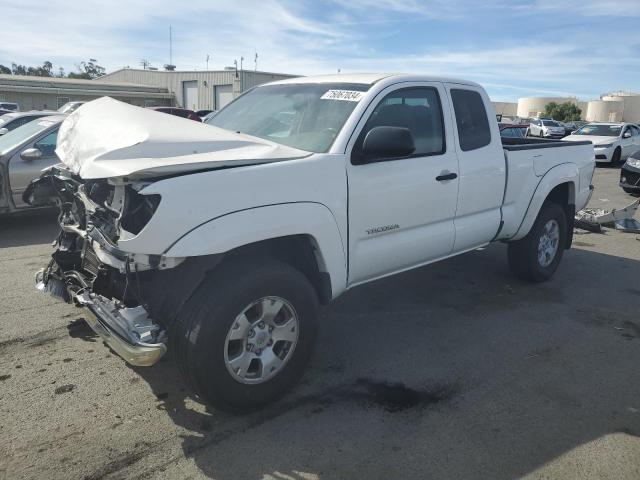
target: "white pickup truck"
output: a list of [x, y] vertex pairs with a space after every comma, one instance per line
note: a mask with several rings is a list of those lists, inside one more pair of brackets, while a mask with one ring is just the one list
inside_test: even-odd
[[297, 78], [255, 87], [232, 102], [204, 125], [103, 98], [82, 106], [61, 125], [56, 151], [62, 163], [45, 171], [25, 192], [24, 199], [35, 206], [55, 201], [61, 209], [60, 231], [50, 263], [36, 275], [38, 287], [86, 309], [88, 322], [112, 349], [133, 365], [153, 365], [169, 348], [188, 382], [203, 399], [220, 409], [240, 411], [255, 408], [283, 394], [297, 382], [308, 361], [316, 335], [318, 304], [325, 304], [352, 287], [500, 241], [508, 243], [508, 261], [516, 276], [536, 282], [550, 279], [572, 240], [574, 211], [586, 206], [593, 187], [594, 153], [592, 143], [501, 138], [489, 98], [479, 85], [466, 81], [415, 75], [358, 74]]

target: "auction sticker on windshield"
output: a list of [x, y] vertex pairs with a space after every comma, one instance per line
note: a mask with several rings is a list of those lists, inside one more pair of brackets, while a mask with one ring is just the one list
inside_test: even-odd
[[322, 95], [321, 99], [325, 99], [347, 101], [358, 102], [362, 98], [363, 92], [358, 91], [344, 90], [329, 90], [324, 94]]

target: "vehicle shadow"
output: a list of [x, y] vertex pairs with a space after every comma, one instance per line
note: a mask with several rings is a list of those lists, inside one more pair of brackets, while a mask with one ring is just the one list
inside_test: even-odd
[[[515, 281], [507, 269], [504, 245], [496, 246], [354, 289], [323, 310], [321, 331], [314, 360], [300, 386], [282, 400], [248, 416], [236, 416], [209, 410], [187, 391], [170, 357], [151, 369], [135, 369], [153, 390], [172, 421], [184, 429], [182, 452], [153, 467], [166, 478], [196, 474], [219, 479], [256, 478], [296, 479], [309, 478], [515, 478], [560, 461], [559, 457], [611, 436], [619, 443], [640, 436], [640, 362], [639, 261], [577, 249], [569, 251], [552, 282], [533, 285]], [[625, 465], [637, 472], [640, 464], [627, 461]], [[191, 461], [179, 463], [182, 454]], [[588, 235], [580, 239], [588, 245]]]
[[25, 212], [18, 215], [8, 216], [0, 216], [0, 248], [13, 247], [49, 243], [54, 240], [59, 229], [57, 221], [57, 211], [52, 209], [33, 212]]

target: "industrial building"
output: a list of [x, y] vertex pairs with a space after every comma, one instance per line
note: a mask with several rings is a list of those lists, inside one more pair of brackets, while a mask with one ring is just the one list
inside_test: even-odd
[[575, 97], [526, 97], [518, 99], [517, 107], [517, 116], [525, 118], [530, 118], [542, 116], [545, 110], [546, 105], [552, 102], [559, 103], [572, 103], [581, 109], [583, 118], [585, 116], [587, 108], [587, 102], [580, 101]]
[[640, 123], [640, 94], [629, 92], [612, 92], [601, 96], [599, 100], [581, 101], [574, 97], [527, 97], [519, 99], [517, 105], [517, 116], [525, 118], [538, 117], [542, 115], [547, 104], [551, 102], [562, 103], [569, 102], [578, 106], [581, 110], [581, 120], [593, 122], [619, 122]]
[[492, 102], [494, 110], [497, 115], [501, 115], [507, 117], [515, 117], [517, 114], [517, 103], [513, 102]]
[[254, 86], [278, 80], [295, 77], [296, 75], [244, 70], [236, 70], [233, 66], [224, 70], [214, 71], [168, 71], [148, 70], [124, 68], [108, 74], [96, 80], [96, 82], [125, 82], [150, 86], [165, 89], [173, 94], [177, 106], [188, 108], [193, 110], [206, 109], [218, 110], [246, 90]]
[[163, 87], [117, 82], [62, 78], [12, 75], [0, 74], [0, 101], [17, 103], [21, 110], [54, 110], [70, 101], [88, 101], [104, 96], [108, 96], [137, 106], [158, 105], [172, 105], [174, 98], [173, 94]]
[[640, 123], [640, 94], [629, 92], [620, 92], [622, 91], [606, 94], [601, 96], [600, 100], [589, 101], [585, 118], [589, 121], [614, 122], [621, 122]]

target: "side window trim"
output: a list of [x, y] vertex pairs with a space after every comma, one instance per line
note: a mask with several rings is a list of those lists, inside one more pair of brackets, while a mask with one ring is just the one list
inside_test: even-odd
[[[491, 145], [493, 135], [488, 115], [488, 109], [481, 91], [471, 85], [455, 84], [456, 85], [449, 84], [448, 88], [451, 104], [451, 110], [455, 127], [455, 131], [457, 138], [457, 142], [458, 146], [462, 152], [470, 152], [484, 148]], [[460, 128], [458, 121], [459, 117], [458, 114], [463, 112], [456, 112], [456, 103], [454, 96], [457, 91], [474, 94], [477, 95], [480, 100], [482, 107], [484, 121], [482, 126], [486, 126], [486, 132], [488, 136], [486, 140], [481, 140], [485, 143], [469, 148], [464, 148]], [[537, 119], [537, 127], [543, 127], [543, 120]]]
[[[416, 85], [400, 87], [381, 96], [380, 100], [376, 101], [375, 99], [370, 103], [375, 105], [368, 115], [364, 114], [363, 117], [366, 116], [363, 126], [356, 137], [349, 156], [351, 164], [355, 166], [366, 165], [370, 163], [380, 163], [394, 161], [406, 160], [416, 158], [444, 155], [447, 153], [446, 126], [444, 117], [443, 102], [441, 93], [436, 85]], [[360, 141], [370, 119], [376, 108], [387, 98], [402, 91], [413, 90], [419, 90], [417, 89], [429, 90], [435, 93], [437, 99], [439, 104], [440, 118], [442, 137], [442, 150], [437, 152], [412, 154], [407, 156], [375, 159], [368, 162], [362, 163], [354, 162], [354, 155], [360, 146]]]

